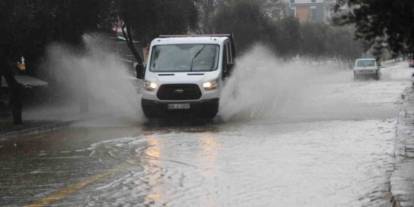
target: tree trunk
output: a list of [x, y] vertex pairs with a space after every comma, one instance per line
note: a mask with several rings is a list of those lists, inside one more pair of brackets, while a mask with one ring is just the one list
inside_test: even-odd
[[90, 105], [88, 89], [87, 87], [86, 80], [81, 80], [85, 82], [80, 83], [83, 85], [81, 87], [82, 89], [79, 96], [79, 109], [80, 113], [88, 113], [90, 110], [89, 104]]
[[141, 57], [134, 44], [134, 41], [132, 35], [132, 29], [130, 25], [126, 22], [125, 21], [127, 20], [124, 20], [125, 23], [122, 28], [122, 32], [125, 39], [126, 39], [127, 45], [131, 52], [135, 58], [137, 62], [138, 65], [142, 65], [143, 63], [143, 58]]
[[23, 123], [22, 118], [22, 96], [21, 98], [22, 87], [16, 80], [10, 68], [3, 68], [4, 72], [4, 76], [6, 80], [9, 90], [9, 102], [12, 113], [13, 119], [14, 124], [19, 125]]

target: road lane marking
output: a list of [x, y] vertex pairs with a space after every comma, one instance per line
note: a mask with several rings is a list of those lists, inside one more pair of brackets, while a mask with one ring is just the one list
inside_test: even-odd
[[131, 158], [119, 164], [114, 166], [113, 168], [107, 169], [100, 173], [86, 178], [78, 182], [73, 184], [69, 184], [49, 194], [44, 197], [38, 199], [31, 202], [27, 205], [22, 206], [25, 207], [44, 207], [49, 206], [63, 200], [71, 195], [76, 193], [87, 187], [104, 179], [128, 169], [130, 167], [140, 162], [140, 161]]
[[[34, 201], [27, 205], [22, 206], [25, 207], [44, 207], [49, 206], [65, 199], [71, 195], [76, 193], [87, 187], [104, 179], [128, 169], [130, 167], [140, 162], [140, 161], [136, 160], [132, 158], [133, 159], [129, 159], [110, 169], [108, 169], [101, 173], [86, 178], [78, 182], [73, 184], [69, 184], [62, 188], [58, 189], [50, 194], [46, 195], [46, 196]], [[148, 146], [144, 147], [148, 149]]]
[[105, 171], [105, 172], [92, 176], [89, 177], [77, 183], [73, 184], [71, 184], [56, 191], [48, 195], [47, 196], [35, 201], [28, 205], [22, 206], [25, 207], [44, 207], [49, 206], [62, 200], [66, 198], [75, 193], [76, 193], [92, 184], [96, 183], [101, 180], [106, 178], [112, 175], [120, 172], [125, 169], [136, 161], [132, 160], [128, 160], [123, 163], [120, 164], [114, 168]]
[[47, 196], [30, 204], [23, 207], [40, 207], [49, 206], [79, 191], [94, 183], [111, 175], [113, 171], [107, 171], [107, 172], [93, 176], [89, 177], [86, 179], [77, 183], [73, 184], [72, 184], [54, 192]]

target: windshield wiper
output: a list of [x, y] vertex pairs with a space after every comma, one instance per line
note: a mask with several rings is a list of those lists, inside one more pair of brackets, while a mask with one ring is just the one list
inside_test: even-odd
[[197, 51], [197, 52], [192, 59], [190, 68], [190, 72], [194, 71], [193, 70], [194, 61], [201, 53], [204, 49], [205, 49], [206, 45], [203, 45], [202, 48], [201, 47], [199, 51]]

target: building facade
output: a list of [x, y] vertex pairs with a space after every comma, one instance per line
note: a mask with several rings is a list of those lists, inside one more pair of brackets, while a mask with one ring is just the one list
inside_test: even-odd
[[301, 23], [310, 22], [323, 23], [327, 23], [330, 19], [333, 5], [332, 1], [324, 0], [289, 0], [289, 7], [291, 14], [292, 15], [296, 17]]

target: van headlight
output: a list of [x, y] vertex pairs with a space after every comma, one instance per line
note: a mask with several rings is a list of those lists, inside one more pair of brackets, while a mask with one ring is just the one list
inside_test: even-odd
[[154, 82], [150, 81], [144, 81], [144, 89], [148, 91], [154, 91], [158, 88], [158, 84]]
[[203, 88], [208, 91], [217, 89], [218, 87], [218, 81], [216, 80], [212, 80], [214, 81], [210, 81], [203, 83]]

